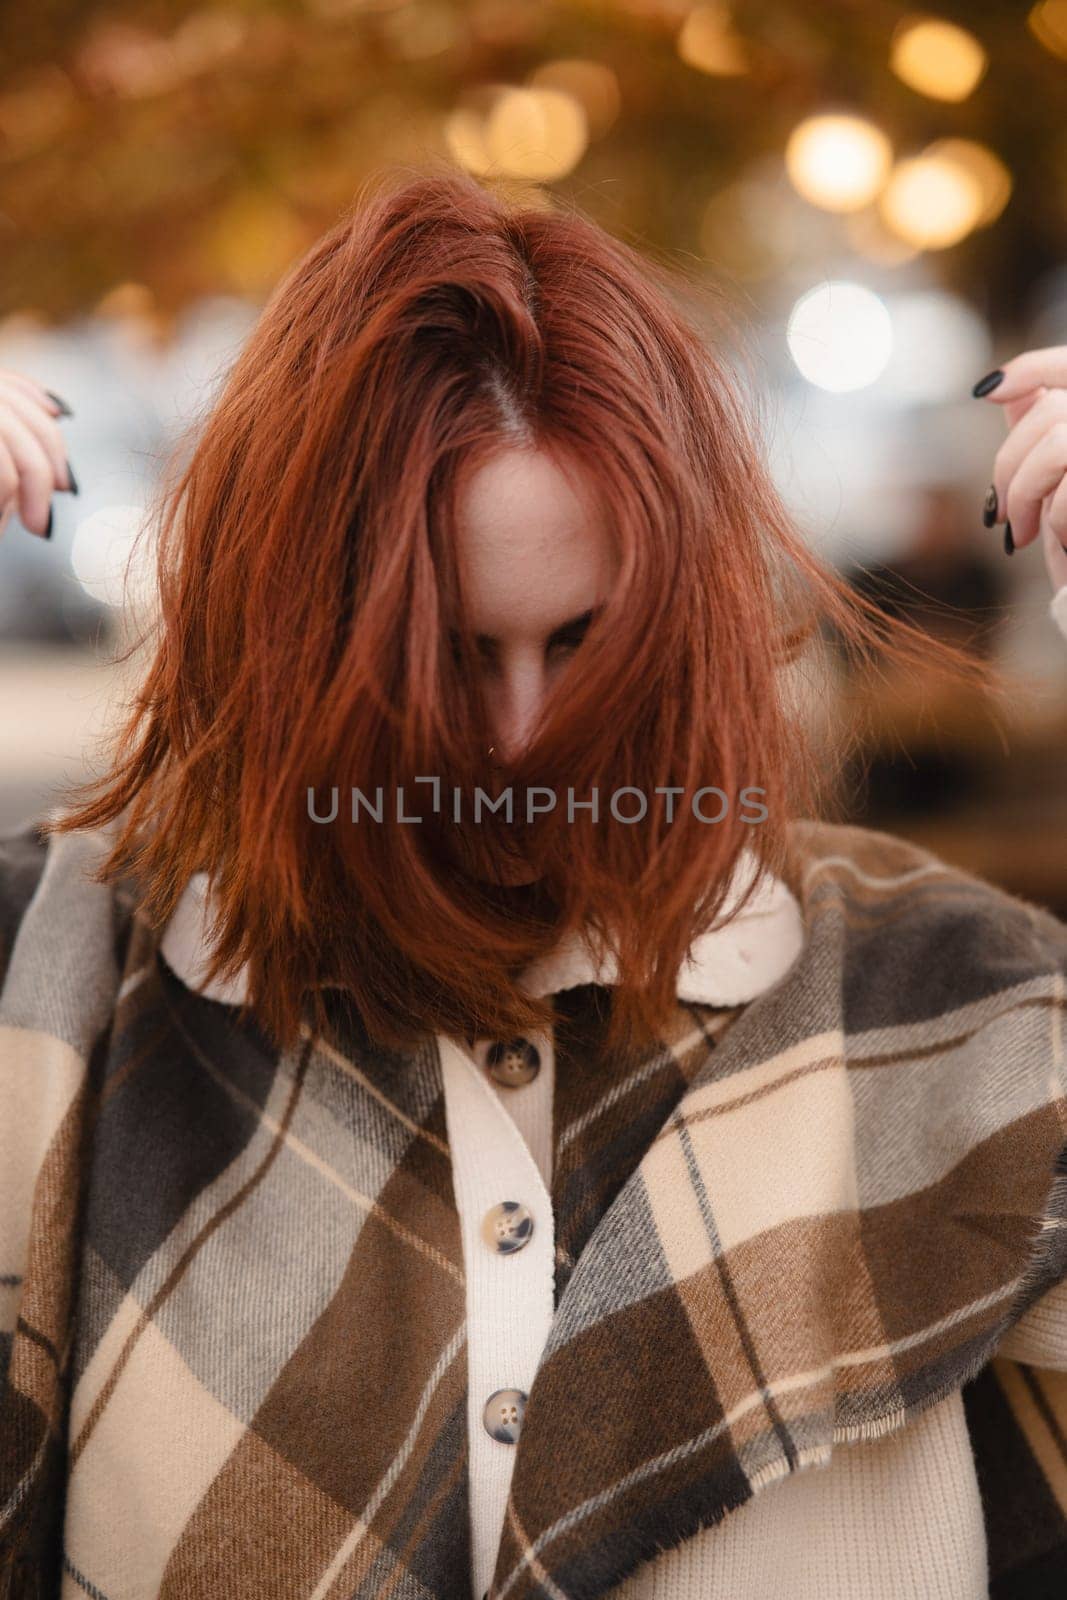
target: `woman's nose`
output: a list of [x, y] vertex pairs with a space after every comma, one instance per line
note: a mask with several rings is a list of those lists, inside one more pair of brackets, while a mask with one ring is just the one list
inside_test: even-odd
[[492, 709], [492, 729], [496, 756], [505, 762], [516, 759], [529, 742], [544, 705], [547, 692], [547, 684], [543, 665], [529, 666], [504, 671]]

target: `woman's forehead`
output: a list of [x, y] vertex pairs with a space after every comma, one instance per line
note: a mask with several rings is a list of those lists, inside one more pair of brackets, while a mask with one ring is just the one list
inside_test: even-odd
[[606, 598], [617, 562], [605, 515], [592, 488], [576, 470], [564, 471], [547, 452], [515, 449], [496, 454], [469, 474], [458, 493], [455, 519], [458, 557], [466, 607], [473, 631], [493, 635], [512, 627], [550, 631]]

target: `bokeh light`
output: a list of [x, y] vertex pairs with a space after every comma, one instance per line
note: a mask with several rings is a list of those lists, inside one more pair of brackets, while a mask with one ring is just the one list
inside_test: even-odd
[[987, 53], [977, 38], [967, 30], [945, 20], [931, 17], [904, 18], [895, 31], [890, 46], [890, 65], [897, 76], [912, 89], [931, 98], [949, 102], [961, 102], [972, 93], [985, 73], [988, 63]]
[[444, 132], [446, 144], [453, 159], [468, 172], [480, 178], [488, 175], [492, 167], [492, 161], [486, 144], [484, 116], [472, 107], [461, 106], [452, 110], [445, 119]]
[[272, 193], [250, 191], [236, 197], [211, 221], [204, 239], [204, 259], [229, 287], [241, 293], [259, 295], [265, 293], [311, 241], [294, 208]]
[[1050, 53], [1067, 60], [1067, 0], [1040, 0], [1031, 8], [1027, 19], [1030, 30], [1038, 40]]
[[733, 29], [728, 7], [717, 4], [699, 4], [691, 11], [683, 23], [677, 38], [678, 54], [686, 64], [712, 75], [725, 76], [744, 75], [749, 69], [749, 55], [745, 42]]
[[941, 289], [909, 291], [889, 297], [888, 304], [893, 333], [893, 352], [879, 384], [887, 396], [904, 405], [929, 405], [965, 398], [974, 380], [973, 374], [988, 370], [993, 363], [990, 331], [984, 318], [975, 308], [956, 295]]
[[795, 187], [806, 200], [827, 210], [845, 212], [860, 209], [872, 200], [884, 182], [892, 160], [892, 150], [888, 139], [871, 121], [851, 114], [825, 114], [806, 119], [793, 130], [785, 150], [786, 168]]
[[953, 161], [929, 153], [897, 163], [879, 200], [879, 208], [886, 225], [904, 240], [922, 250], [938, 250], [956, 244], [977, 226], [985, 206], [982, 191], [974, 175]]
[[892, 324], [885, 302], [867, 286], [833, 279], [811, 289], [797, 300], [788, 318], [786, 338], [791, 357], [802, 376], [821, 389], [837, 393], [853, 391], [872, 385], [887, 366], [892, 352]]
[[613, 126], [621, 110], [621, 91], [616, 73], [608, 66], [596, 61], [580, 59], [562, 59], [543, 64], [534, 71], [529, 80], [530, 87], [560, 90], [569, 95], [581, 105], [585, 112], [591, 137], [601, 137]]
[[931, 143], [923, 153], [942, 162], [951, 162], [975, 179], [981, 193], [982, 205], [975, 227], [989, 226], [1001, 215], [1011, 196], [1013, 185], [1011, 173], [998, 155], [987, 146], [976, 141], [960, 138], [944, 138]]
[[564, 177], [579, 163], [588, 143], [588, 126], [583, 107], [572, 95], [558, 89], [532, 88], [505, 91], [486, 120], [486, 148], [502, 171], [512, 176], [544, 181]]
[[145, 507], [131, 504], [112, 504], [100, 508], [83, 519], [75, 531], [70, 553], [72, 571], [88, 596], [116, 610], [147, 608], [154, 603], [156, 573], [151, 530], [141, 531], [145, 524]]

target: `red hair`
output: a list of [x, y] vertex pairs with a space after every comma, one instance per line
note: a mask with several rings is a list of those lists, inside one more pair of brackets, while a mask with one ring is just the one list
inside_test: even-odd
[[[715, 923], [742, 849], [791, 882], [790, 819], [815, 811], [821, 784], [783, 669], [822, 618], [850, 643], [983, 678], [979, 662], [885, 617], [815, 556], [774, 491], [735, 376], [677, 305], [678, 281], [570, 210], [516, 207], [470, 179], [438, 172], [375, 188], [307, 253], [276, 289], [233, 368], [186, 465], [167, 475], [157, 519], [159, 591], [156, 653], [109, 767], [53, 830], [118, 824], [100, 879], [134, 869], [148, 917], [162, 925], [192, 871], [210, 871], [218, 912], [212, 976], [249, 964], [256, 1019], [283, 1045], [322, 1020], [321, 987], [345, 986], [371, 1035], [405, 1045], [427, 1030], [503, 1037], [546, 1026], [552, 1012], [517, 986], [516, 975], [567, 931], [589, 925], [613, 948], [618, 963], [612, 1030], [657, 1029], [674, 1003], [676, 971], [695, 936]], [[512, 775], [518, 797], [527, 782], [601, 797], [601, 821], [557, 807], [523, 835], [543, 874], [535, 892], [508, 895], [457, 863], [455, 846], [500, 833], [428, 816], [427, 774], [461, 790], [464, 817], [476, 783], [486, 784], [487, 721], [470, 660], [456, 558], [455, 503], [463, 475], [504, 445], [542, 448], [594, 486], [619, 549], [619, 578]], [[626, 826], [607, 814], [608, 796], [627, 785], [649, 797], [646, 819]], [[386, 821], [348, 820], [351, 787], [387, 796]], [[715, 784], [732, 802], [715, 826], [694, 816], [690, 796]], [[311, 821], [307, 801], [337, 785], [344, 800], [331, 826]], [[738, 797], [745, 786], [760, 788], [767, 819], [754, 826]], [[424, 826], [390, 821], [397, 784]], [[654, 800], [657, 785], [682, 789], [671, 823]]]

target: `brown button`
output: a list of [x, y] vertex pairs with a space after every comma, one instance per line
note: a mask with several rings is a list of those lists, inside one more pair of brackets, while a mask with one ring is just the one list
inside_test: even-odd
[[490, 1209], [483, 1218], [482, 1235], [486, 1243], [499, 1254], [506, 1255], [519, 1251], [529, 1242], [533, 1231], [533, 1218], [528, 1209], [518, 1201], [504, 1201]]
[[529, 1040], [523, 1037], [517, 1037], [507, 1041], [495, 1041], [490, 1045], [486, 1059], [489, 1073], [497, 1083], [507, 1087], [522, 1086], [535, 1078], [540, 1068], [540, 1054], [536, 1046]]
[[517, 1442], [521, 1429], [527, 1396], [523, 1391], [516, 1389], [502, 1389], [491, 1394], [483, 1409], [483, 1423], [488, 1433], [498, 1441], [511, 1444]]

